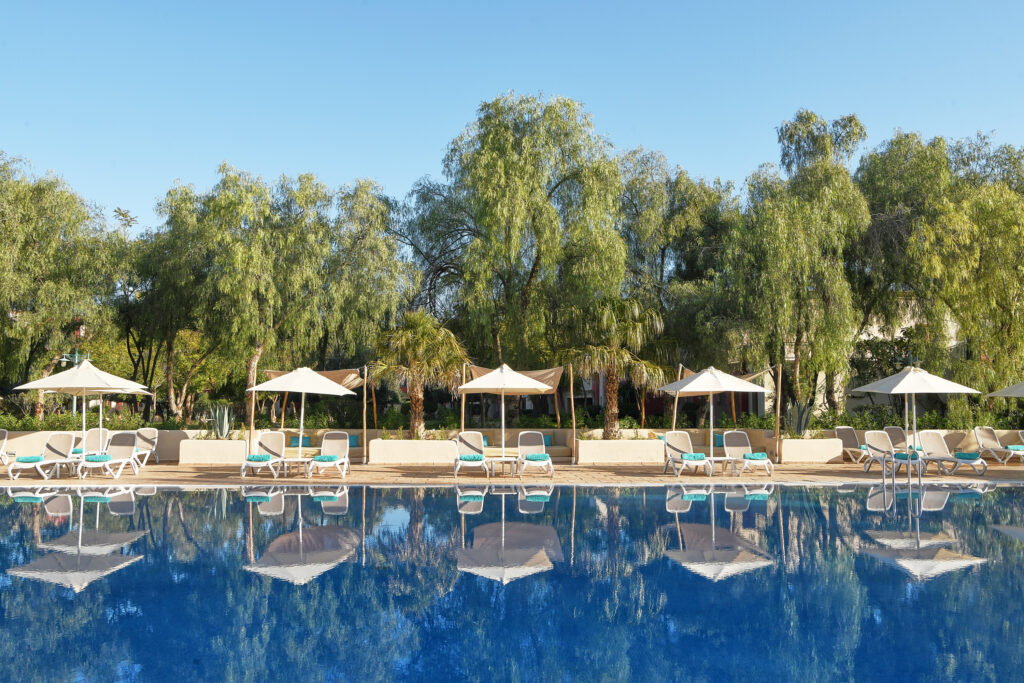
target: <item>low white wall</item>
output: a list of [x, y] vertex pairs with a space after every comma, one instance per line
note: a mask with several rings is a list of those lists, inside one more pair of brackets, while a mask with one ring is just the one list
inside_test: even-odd
[[181, 442], [179, 452], [179, 463], [185, 465], [207, 466], [214, 465], [234, 465], [240, 467], [245, 460], [247, 453], [247, 441], [243, 439], [191, 439]]
[[630, 464], [663, 465], [665, 458], [665, 451], [664, 442], [658, 439], [624, 440], [594, 440], [585, 439], [577, 441], [577, 464]]
[[455, 442], [450, 440], [417, 440], [375, 439], [370, 441], [369, 452], [369, 462], [374, 465], [387, 464], [414, 465], [436, 465], [440, 464], [453, 465], [457, 451]]
[[842, 441], [831, 437], [822, 439], [783, 439], [781, 449], [783, 464], [796, 463], [843, 463]]

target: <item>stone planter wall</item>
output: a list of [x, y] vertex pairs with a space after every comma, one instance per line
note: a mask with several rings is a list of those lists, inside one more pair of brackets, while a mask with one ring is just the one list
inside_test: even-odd
[[644, 439], [596, 440], [585, 439], [577, 441], [577, 464], [622, 464], [645, 465], [663, 465], [665, 461], [665, 452], [664, 443], [658, 439]]
[[218, 465], [216, 466], [230, 465], [240, 467], [245, 460], [247, 453], [247, 441], [243, 439], [190, 439], [181, 442], [179, 453], [179, 463], [183, 465], [202, 466]]
[[394, 439], [374, 439], [369, 444], [370, 464], [377, 465], [438, 465], [442, 464], [452, 466], [456, 455], [456, 443], [451, 440], [416, 440]]

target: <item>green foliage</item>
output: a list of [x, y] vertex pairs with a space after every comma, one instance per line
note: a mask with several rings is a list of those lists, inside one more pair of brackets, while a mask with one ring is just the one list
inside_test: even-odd
[[385, 412], [381, 420], [381, 428], [387, 430], [398, 430], [407, 428], [409, 423], [407, 417], [403, 415], [400, 411], [390, 406]]
[[813, 406], [812, 402], [803, 403], [798, 401], [790, 404], [785, 414], [785, 424], [789, 432], [798, 436], [803, 436], [806, 432], [810, 423]]
[[209, 412], [209, 421], [214, 435], [219, 439], [224, 439], [228, 438], [232, 430], [234, 419], [234, 413], [231, 405], [221, 404], [211, 405]]
[[556, 420], [554, 416], [545, 414], [537, 415], [532, 415], [524, 414], [519, 416], [518, 427], [523, 428], [548, 429], [556, 428], [557, 424]]

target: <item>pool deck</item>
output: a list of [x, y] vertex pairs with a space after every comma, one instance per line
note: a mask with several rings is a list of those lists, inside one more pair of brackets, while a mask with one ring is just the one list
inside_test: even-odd
[[[477, 471], [463, 472], [456, 481], [449, 466], [355, 465], [346, 478], [319, 474], [313, 479], [291, 475], [275, 479], [268, 473], [241, 477], [237, 467], [217, 466], [184, 466], [176, 464], [149, 464], [137, 477], [128, 472], [119, 479], [92, 476], [85, 480], [61, 478], [44, 481], [27, 473], [15, 481], [7, 480], [0, 485], [17, 487], [54, 486], [80, 487], [149, 485], [192, 488], [238, 487], [244, 485], [366, 485], [378, 487], [445, 487], [485, 483], [515, 485], [521, 483], [600, 487], [659, 487], [678, 483], [696, 485], [713, 484], [762, 484], [770, 481], [778, 485], [827, 486], [879, 484], [881, 478], [878, 466], [867, 473], [857, 464], [816, 464], [795, 463], [777, 465], [773, 477], [749, 472], [737, 477], [717, 473], [711, 478], [704, 474], [685, 474], [680, 477], [662, 473], [661, 467], [629, 465], [558, 465], [554, 477], [531, 473], [522, 478], [508, 475], [487, 478]], [[937, 475], [932, 471], [924, 477], [925, 483], [966, 485], [982, 483], [1024, 485], [1024, 464], [1005, 465], [990, 464], [987, 476], [979, 477], [966, 467], [955, 475]], [[898, 481], [906, 481], [906, 473], [902, 471]]]

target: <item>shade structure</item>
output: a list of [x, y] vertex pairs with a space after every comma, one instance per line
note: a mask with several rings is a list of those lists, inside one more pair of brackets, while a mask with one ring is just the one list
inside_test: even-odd
[[538, 380], [513, 370], [506, 364], [502, 364], [500, 367], [459, 386], [458, 390], [460, 394], [481, 393], [492, 393], [501, 395], [501, 418], [502, 452], [503, 456], [505, 449], [505, 422], [504, 399], [506, 395], [537, 395], [551, 393], [555, 388]]
[[9, 575], [30, 579], [44, 581], [69, 588], [78, 594], [94, 581], [126, 567], [141, 559], [143, 555], [101, 555], [71, 554], [55, 552], [43, 556], [28, 564], [6, 570]]
[[865, 532], [874, 542], [892, 549], [901, 550], [915, 550], [919, 548], [948, 545], [953, 544], [957, 539], [945, 532], [925, 532], [919, 534], [913, 531], [869, 530]]
[[[356, 369], [341, 369], [337, 370], [318, 370], [313, 372], [340, 385], [348, 389], [353, 390], [363, 385], [364, 381], [360, 374], [360, 370]], [[274, 379], [289, 374], [289, 371], [277, 370], [265, 370], [264, 372], [269, 378]]]
[[300, 530], [285, 534], [272, 541], [257, 562], [243, 567], [248, 571], [303, 586], [332, 568], [354, 557], [360, 543], [360, 534], [356, 529], [340, 526], [325, 526], [302, 529], [300, 525]]
[[692, 396], [707, 395], [709, 399], [709, 457], [713, 457], [714, 451], [714, 414], [713, 395], [726, 392], [745, 393], [767, 393], [766, 389], [751, 382], [721, 371], [712, 366], [694, 374], [662, 387], [658, 390], [677, 396]]
[[58, 538], [37, 544], [39, 549], [71, 554], [80, 553], [84, 555], [107, 555], [118, 551], [145, 535], [145, 531], [109, 532], [82, 529], [81, 533], [72, 531]]
[[990, 397], [1024, 398], [1024, 381], [991, 393], [986, 396]]
[[931, 374], [920, 368], [906, 366], [903, 370], [888, 377], [852, 390], [852, 392], [862, 392], [892, 395], [903, 395], [906, 403], [911, 403], [913, 410], [913, 423], [914, 447], [918, 444], [916, 416], [916, 394], [978, 394], [977, 390], [959, 384]]
[[715, 582], [734, 576], [773, 565], [772, 559], [758, 548], [748, 541], [725, 529], [720, 529], [711, 524], [687, 524], [678, 524], [685, 549], [666, 551], [666, 556], [688, 570]]
[[[77, 396], [115, 394], [149, 394], [145, 385], [126, 379], [98, 369], [88, 360], [83, 360], [73, 368], [15, 387], [15, 390], [35, 390], [50, 391]], [[86, 430], [86, 412], [83, 405], [82, 418], [83, 446]], [[100, 402], [99, 424], [102, 429], [102, 402]]]
[[563, 562], [564, 558], [556, 530], [553, 526], [517, 522], [507, 523], [503, 522], [480, 525], [474, 529], [472, 547], [457, 550], [457, 569], [506, 584], [515, 580], [552, 569], [554, 562]]
[[304, 429], [304, 405], [306, 393], [341, 396], [354, 395], [354, 392], [335, 381], [309, 368], [303, 367], [284, 374], [279, 375], [248, 389], [247, 392], [285, 392], [301, 394], [300, 409], [299, 442], [299, 458], [302, 454], [302, 445]]
[[[505, 395], [539, 395], [555, 393], [563, 372], [563, 367], [526, 371], [509, 371], [515, 374], [534, 380], [543, 386], [521, 387], [520, 389], [506, 388]], [[464, 388], [473, 385], [476, 380], [481, 379], [502, 369], [492, 369], [479, 366], [470, 365], [468, 369], [471, 380], [459, 388], [461, 394], [484, 393], [493, 393], [491, 389], [484, 388], [480, 389]], [[502, 368], [508, 368], [504, 364]]]
[[897, 549], [867, 549], [862, 552], [903, 571], [917, 581], [928, 580], [949, 572], [984, 564], [988, 560], [964, 554], [942, 546], [934, 546], [926, 548], [905, 550]]

